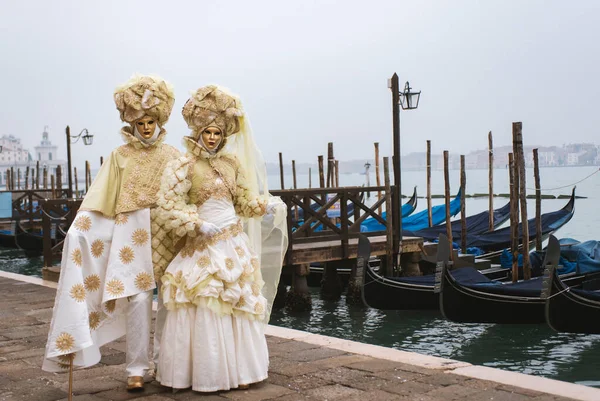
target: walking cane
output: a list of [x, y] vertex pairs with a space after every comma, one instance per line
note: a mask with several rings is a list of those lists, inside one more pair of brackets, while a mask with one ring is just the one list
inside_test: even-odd
[[69, 360], [69, 376], [68, 397], [68, 401], [72, 401], [73, 399], [73, 368], [74, 354], [71, 354]]

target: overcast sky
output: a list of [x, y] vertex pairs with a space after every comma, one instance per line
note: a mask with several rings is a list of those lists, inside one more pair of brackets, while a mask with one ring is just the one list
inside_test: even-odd
[[95, 136], [93, 146], [73, 145], [74, 161], [79, 167], [88, 158], [95, 167], [100, 154], [105, 156], [122, 141], [117, 133], [121, 125], [112, 97], [113, 89], [136, 72], [158, 74], [174, 85], [177, 100], [168, 125], [168, 142], [180, 148], [181, 137], [189, 133], [180, 112], [191, 91], [212, 82], [227, 86], [242, 97], [266, 161], [276, 161], [281, 151], [286, 161], [311, 162], [326, 151], [327, 142], [334, 142], [337, 159], [345, 160], [373, 157], [373, 142], [380, 142], [383, 154], [392, 153], [391, 96], [386, 80], [395, 72], [422, 94], [418, 110], [401, 112], [402, 153], [425, 151], [425, 139], [432, 139], [433, 152], [464, 153], [487, 146], [487, 132], [492, 130], [497, 146], [511, 143], [511, 122], [522, 121], [525, 145], [541, 145], [598, 140], [600, 81], [600, 1], [536, 1], [532, 0], [498, 1], [255, 1], [20, 1], [0, 0], [0, 70], [3, 80], [0, 101], [0, 135], [11, 134], [22, 138], [27, 147], [38, 143], [44, 126], [49, 124], [51, 140], [60, 145], [64, 156], [64, 127], [69, 124], [74, 134], [87, 127]]

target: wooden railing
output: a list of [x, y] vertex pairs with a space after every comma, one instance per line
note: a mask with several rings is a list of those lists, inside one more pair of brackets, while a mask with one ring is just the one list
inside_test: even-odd
[[[39, 221], [42, 217], [40, 203], [49, 198], [52, 198], [52, 190], [16, 190], [12, 191], [0, 191], [0, 193], [12, 193], [12, 216], [10, 220], [29, 221], [31, 225], [35, 219]], [[55, 188], [54, 195], [59, 198], [66, 197], [68, 193], [66, 189], [59, 190]]]
[[[40, 210], [42, 219], [43, 241], [43, 261], [45, 267], [49, 267], [60, 261], [65, 237], [68, 230], [76, 215], [82, 200], [67, 199], [53, 199], [51, 200], [44, 200], [40, 202]], [[55, 240], [53, 241], [51, 233], [55, 232], [54, 236]]]
[[[344, 187], [269, 191], [272, 195], [281, 197], [288, 208], [288, 251], [286, 256], [287, 264], [291, 264], [292, 253], [294, 245], [316, 242], [339, 241], [341, 245], [343, 258], [347, 258], [349, 254], [348, 249], [349, 239], [358, 237], [361, 225], [367, 218], [372, 217], [385, 227], [380, 231], [374, 231], [362, 233], [367, 236], [379, 236], [392, 234], [388, 224], [379, 211], [381, 205], [385, 204], [387, 192], [385, 186], [376, 186], [374, 187]], [[363, 194], [367, 192], [376, 193], [382, 191], [382, 197], [370, 206], [366, 205], [363, 199]], [[339, 210], [339, 217], [331, 217], [327, 211]], [[304, 219], [296, 219], [300, 214], [300, 209]]]

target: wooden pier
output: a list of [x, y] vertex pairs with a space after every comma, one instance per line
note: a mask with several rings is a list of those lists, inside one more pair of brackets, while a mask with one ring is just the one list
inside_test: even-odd
[[0, 196], [6, 194], [10, 194], [11, 202], [11, 210], [10, 217], [0, 217], [0, 226], [10, 225], [14, 221], [25, 222], [32, 224], [35, 222], [41, 222], [41, 203], [48, 199], [50, 199], [54, 196], [61, 197], [66, 195], [66, 190], [44, 190], [22, 189], [24, 190], [0, 191]]
[[[286, 265], [294, 265], [356, 258], [358, 239], [358, 233], [369, 237], [372, 256], [385, 256], [392, 251], [388, 245], [390, 232], [387, 221], [382, 217], [381, 207], [390, 191], [385, 186], [363, 187], [348, 187], [284, 190], [271, 191], [272, 195], [280, 197], [288, 207], [288, 234], [289, 242], [286, 260]], [[420, 252], [424, 240], [414, 237], [403, 237], [401, 244], [401, 253]], [[373, 218], [383, 225], [384, 230], [360, 233], [360, 225], [368, 218]], [[382, 197], [371, 206], [367, 206], [361, 197], [366, 192], [376, 193], [380, 191], [384, 193]], [[304, 215], [304, 220], [295, 219], [295, 215]]]

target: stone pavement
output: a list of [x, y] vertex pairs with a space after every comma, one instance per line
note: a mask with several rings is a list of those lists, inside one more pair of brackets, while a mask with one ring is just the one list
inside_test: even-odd
[[[125, 392], [125, 344], [123, 339], [104, 346], [100, 365], [74, 372], [74, 401], [138, 400], [153, 401], [186, 400], [277, 400], [282, 401], [309, 400], [417, 400], [426, 401], [449, 400], [492, 400], [497, 401], [598, 399], [585, 387], [539, 378], [532, 378], [574, 387], [568, 388], [582, 391], [578, 398], [566, 398], [537, 391], [474, 378], [480, 373], [451, 373], [453, 365], [457, 371], [476, 367], [464, 363], [440, 359], [443, 363], [434, 369], [424, 367], [434, 358], [377, 347], [372, 348], [377, 357], [349, 352], [344, 348], [360, 349], [371, 346], [305, 333], [270, 327], [270, 332], [289, 333], [288, 338], [268, 336], [270, 355], [270, 376], [266, 382], [251, 386], [249, 390], [235, 390], [201, 395], [188, 390], [175, 393], [148, 379], [144, 393], [129, 393]], [[67, 400], [68, 373], [47, 373], [40, 369], [54, 301], [55, 289], [6, 278], [6, 274], [0, 276], [0, 401], [19, 400]], [[398, 355], [416, 364], [389, 360], [388, 355]], [[309, 341], [289, 339], [299, 333], [303, 334]], [[320, 345], [324, 341], [337, 345], [332, 347]], [[541, 384], [542, 390], [551, 391], [552, 387]], [[521, 379], [529, 376], [517, 375]]]

